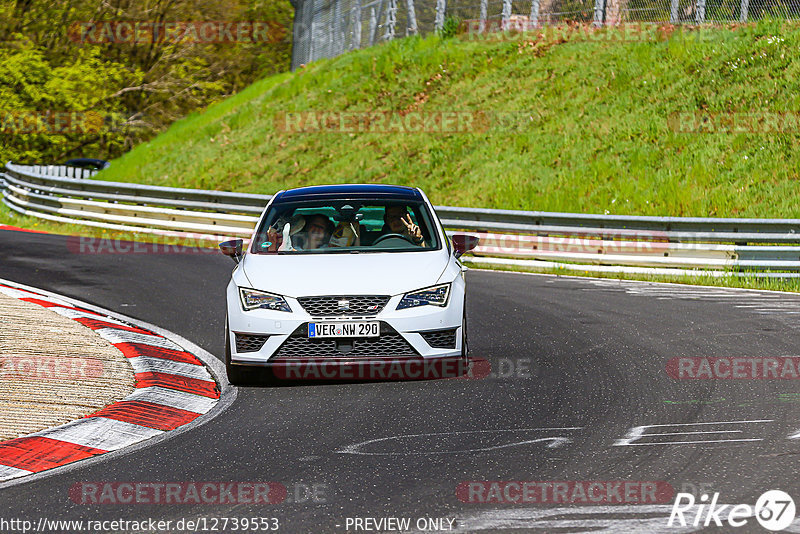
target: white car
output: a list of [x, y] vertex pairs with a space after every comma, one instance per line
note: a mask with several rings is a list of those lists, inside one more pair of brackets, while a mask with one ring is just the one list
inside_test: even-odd
[[[237, 262], [227, 289], [226, 364], [229, 381], [234, 384], [250, 381], [254, 367], [285, 368], [302, 364], [346, 366], [395, 362], [430, 364], [450, 360], [465, 363], [467, 355], [465, 312], [466, 285], [459, 256], [477, 246], [478, 238], [460, 233], [449, 240], [430, 202], [419, 188], [383, 185], [335, 185], [307, 187], [278, 192], [270, 201], [261, 217], [245, 254], [241, 238], [220, 244], [222, 251]], [[324, 375], [328, 378], [348, 378], [348, 374]]]

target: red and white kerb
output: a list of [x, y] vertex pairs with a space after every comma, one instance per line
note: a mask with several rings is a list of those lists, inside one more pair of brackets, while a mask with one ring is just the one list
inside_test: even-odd
[[62, 299], [0, 284], [0, 293], [24, 301], [40, 305], [88, 327], [121, 351], [133, 368], [135, 375], [135, 391], [124, 399], [88, 416], [64, 425], [0, 443], [0, 482], [43, 471], [119, 449], [181, 427], [212, 409], [220, 399], [220, 390], [212, 375], [198, 358], [169, 339], [148, 330], [133, 326], [107, 316], [77, 307]]

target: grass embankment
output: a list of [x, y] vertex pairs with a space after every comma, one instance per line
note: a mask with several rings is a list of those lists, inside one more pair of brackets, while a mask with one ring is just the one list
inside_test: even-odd
[[[587, 40], [581, 32], [567, 42], [552, 35], [500, 43], [410, 38], [316, 63], [298, 71], [261, 80], [233, 98], [175, 123], [167, 132], [129, 152], [100, 175], [103, 179], [185, 187], [270, 193], [282, 188], [321, 183], [376, 182], [420, 185], [436, 204], [573, 212], [689, 216], [800, 217], [796, 180], [800, 172], [800, 145], [797, 126], [792, 133], [682, 133], [674, 131], [669, 118], [680, 112], [707, 112], [719, 119], [733, 113], [800, 112], [800, 26], [765, 22], [756, 25], [673, 31], [668, 38], [641, 41], [610, 38]], [[490, 117], [488, 131], [446, 134], [426, 133], [287, 133], [276, 130], [276, 113], [304, 111], [459, 111], [485, 113]], [[498, 112], [508, 113], [500, 124], [490, 118]]]
[[[772, 22], [749, 25], [695, 29], [663, 28], [658, 39], [605, 30], [588, 40], [582, 30], [563, 40], [562, 35], [522, 36], [508, 42], [481, 42], [433, 37], [400, 40], [312, 64], [295, 72], [263, 79], [232, 98], [176, 122], [168, 131], [114, 161], [97, 179], [183, 187], [265, 193], [303, 185], [356, 182], [420, 185], [435, 204], [533, 210], [646, 215], [772, 217], [800, 218], [796, 181], [800, 172], [800, 128], [796, 120], [783, 123], [784, 132], [773, 132], [775, 118], [800, 112], [800, 25]], [[426, 113], [449, 111], [479, 113], [482, 127], [456, 133], [296, 133], [281, 131], [276, 116], [304, 111]], [[749, 124], [761, 132], [682, 133], [675, 114], [700, 112], [714, 118], [716, 125], [754, 113], [770, 114], [772, 122]], [[796, 282], [702, 277], [624, 277], [743, 287], [798, 290]], [[0, 208], [0, 220], [31, 228], [32, 221]], [[38, 228], [57, 232], [61, 225], [41, 222]]]

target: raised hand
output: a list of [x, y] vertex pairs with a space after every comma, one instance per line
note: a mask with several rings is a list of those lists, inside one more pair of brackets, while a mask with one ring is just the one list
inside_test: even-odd
[[423, 238], [419, 226], [415, 225], [411, 219], [410, 214], [406, 214], [401, 220], [408, 232], [409, 236], [417, 242], [421, 241]]
[[270, 252], [274, 252], [277, 251], [282, 242], [282, 236], [274, 227], [270, 226], [267, 231], [267, 239], [270, 243], [266, 250]]

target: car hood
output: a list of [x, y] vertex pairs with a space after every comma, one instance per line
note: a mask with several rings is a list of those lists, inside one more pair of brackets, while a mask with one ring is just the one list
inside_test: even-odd
[[395, 295], [436, 284], [447, 266], [449, 258], [445, 251], [378, 253], [299, 255], [267, 255], [247, 254], [242, 264], [244, 273], [254, 288], [291, 297], [323, 295], [372, 294]]

